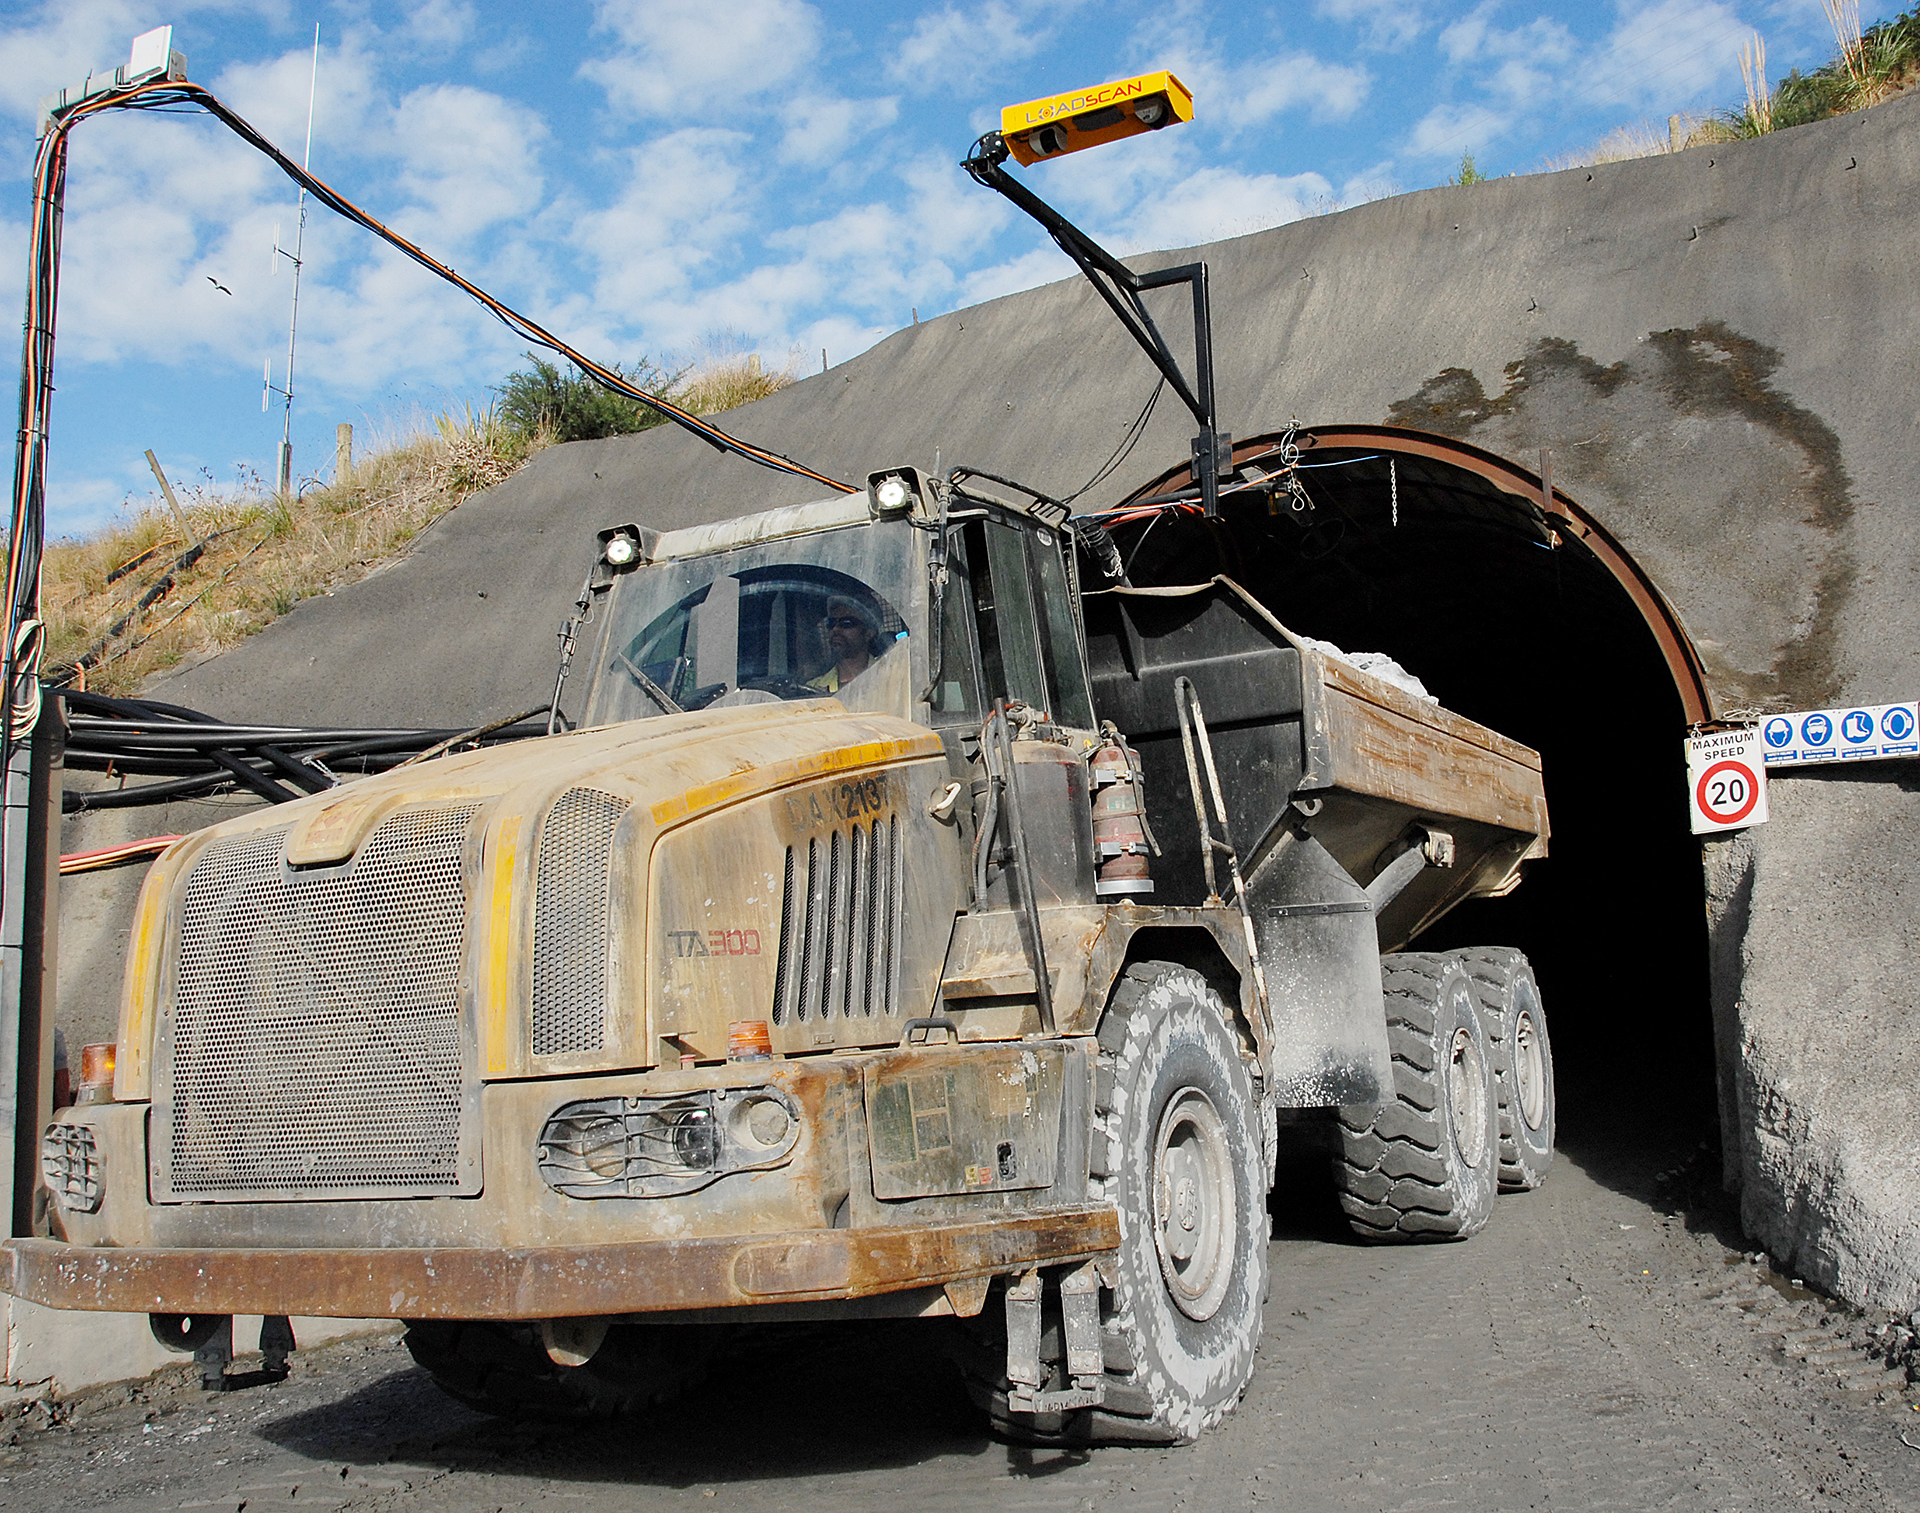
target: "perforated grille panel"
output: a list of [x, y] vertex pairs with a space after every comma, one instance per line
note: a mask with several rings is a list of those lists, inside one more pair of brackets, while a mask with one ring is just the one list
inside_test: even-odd
[[467, 904], [462, 863], [464, 840], [475, 806], [414, 808], [383, 820], [347, 869], [305, 876], [283, 866], [285, 826], [214, 843], [192, 868], [183, 896], [171, 1029], [161, 1044], [155, 1121], [158, 1187], [173, 1198], [322, 1198], [353, 1194], [424, 1195], [477, 1187], [477, 1161], [463, 1183], [463, 1087], [458, 988]]
[[601, 1050], [605, 1037], [610, 918], [610, 871], [613, 833], [628, 804], [612, 795], [587, 788], [565, 792], [551, 809], [541, 837], [537, 868], [532, 987], [532, 1042], [534, 1055], [548, 1056]]
[[889, 816], [787, 848], [773, 1019], [776, 1024], [814, 1019], [866, 1017], [896, 1013], [895, 983], [902, 902], [899, 825], [896, 817]]

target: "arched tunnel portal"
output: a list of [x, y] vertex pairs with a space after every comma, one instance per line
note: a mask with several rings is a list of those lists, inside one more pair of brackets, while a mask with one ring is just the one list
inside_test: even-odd
[[[1564, 1137], [1639, 1130], [1669, 1148], [1677, 1136], [1713, 1140], [1717, 1126], [1703, 880], [1698, 849], [1684, 819], [1684, 729], [1712, 713], [1699, 661], [1670, 604], [1605, 527], [1535, 473], [1451, 438], [1380, 426], [1330, 426], [1252, 437], [1234, 445], [1235, 474], [1215, 523], [1191, 509], [1115, 518], [1114, 535], [1136, 585], [1191, 583], [1220, 572], [1242, 584], [1295, 633], [1394, 657], [1448, 707], [1541, 751], [1552, 824], [1551, 848], [1509, 897], [1463, 903], [1418, 938], [1411, 949], [1513, 944], [1535, 964], [1554, 1037]], [[1162, 498], [1184, 486], [1184, 467], [1136, 491], [1135, 501]]]

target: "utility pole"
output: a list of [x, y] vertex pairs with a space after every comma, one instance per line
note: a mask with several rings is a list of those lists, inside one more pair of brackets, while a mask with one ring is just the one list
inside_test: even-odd
[[185, 59], [171, 48], [172, 27], [159, 27], [134, 38], [127, 65], [97, 72], [40, 100], [29, 247], [30, 275], [24, 335], [6, 599], [8, 625], [0, 640], [0, 1096], [0, 1180], [10, 1184], [8, 1231], [17, 1237], [33, 1233], [40, 1130], [50, 1114], [63, 720], [44, 707], [38, 672], [44, 629], [40, 616], [40, 550], [44, 532], [44, 466], [52, 376], [67, 125], [73, 114], [153, 80], [185, 79]]
[[[293, 287], [290, 310], [285, 387], [276, 389], [271, 382], [269, 358], [263, 395], [263, 411], [267, 402], [267, 392], [279, 392], [283, 397], [283, 432], [277, 455], [277, 492], [283, 498], [290, 497], [292, 490], [291, 411], [294, 398], [294, 379], [299, 291], [302, 267], [307, 191], [303, 184], [298, 195], [295, 249], [290, 253], [279, 247], [276, 234], [274, 266], [277, 271], [279, 257], [287, 256], [293, 265]], [[312, 56], [309, 104], [302, 168], [310, 171], [310, 163], [321, 26], [316, 22]]]

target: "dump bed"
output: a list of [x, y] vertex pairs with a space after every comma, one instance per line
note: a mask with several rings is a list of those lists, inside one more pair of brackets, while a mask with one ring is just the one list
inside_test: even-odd
[[1193, 587], [1107, 590], [1086, 596], [1089, 651], [1098, 714], [1114, 721], [1143, 753], [1149, 818], [1165, 854], [1154, 865], [1158, 902], [1195, 902], [1204, 892], [1193, 804], [1175, 715], [1174, 680], [1185, 675], [1195, 686], [1219, 766], [1235, 845], [1253, 893], [1270, 909], [1326, 904], [1326, 876], [1281, 860], [1307, 835], [1344, 870], [1348, 887], [1370, 883], [1414, 823], [1447, 832], [1456, 843], [1453, 866], [1426, 868], [1378, 914], [1379, 950], [1394, 950], [1465, 898], [1501, 894], [1517, 884], [1521, 862], [1545, 855], [1549, 829], [1539, 756], [1535, 751], [1302, 641], [1236, 583], [1219, 578]]

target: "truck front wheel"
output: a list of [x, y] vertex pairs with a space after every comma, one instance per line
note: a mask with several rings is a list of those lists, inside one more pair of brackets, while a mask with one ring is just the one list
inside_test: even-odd
[[[1128, 969], [1100, 1026], [1099, 1090], [1092, 1165], [1118, 1209], [1121, 1237], [1112, 1291], [1102, 1293], [1101, 1332], [1105, 1371], [1103, 1405], [1059, 1414], [1011, 1414], [1004, 1374], [975, 1369], [970, 1381], [1000, 1431], [1016, 1439], [1049, 1444], [1188, 1443], [1232, 1413], [1251, 1378], [1267, 1289], [1267, 1221], [1260, 1114], [1224, 1005], [1196, 972], [1174, 965], [1148, 962]], [[997, 1319], [989, 1326], [994, 1339], [970, 1358], [984, 1368], [1004, 1363], [1004, 1337]], [[1058, 1329], [1050, 1326], [1044, 1344], [1058, 1354]]]
[[1391, 1103], [1340, 1110], [1341, 1153], [1334, 1166], [1340, 1201], [1354, 1232], [1371, 1241], [1463, 1239], [1483, 1229], [1493, 1211], [1499, 1171], [1498, 1093], [1489, 1044], [1468, 970], [1456, 956], [1405, 952], [1381, 959], [1395, 1095]]

